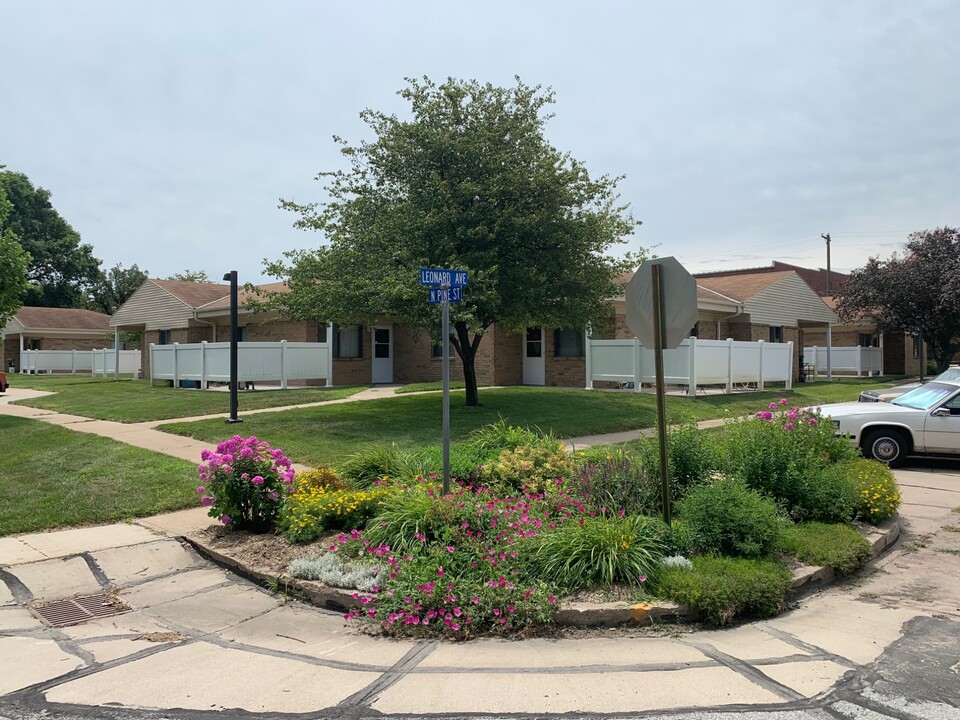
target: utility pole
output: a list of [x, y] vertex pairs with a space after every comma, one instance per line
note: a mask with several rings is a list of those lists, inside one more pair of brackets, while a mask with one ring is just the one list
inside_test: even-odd
[[[821, 234], [826, 243], [827, 267], [826, 270], [826, 294], [831, 297], [830, 276], [831, 271], [830, 248], [830, 244], [831, 238], [829, 233]], [[828, 381], [832, 381], [832, 328], [828, 322], [827, 329], [827, 377]]]

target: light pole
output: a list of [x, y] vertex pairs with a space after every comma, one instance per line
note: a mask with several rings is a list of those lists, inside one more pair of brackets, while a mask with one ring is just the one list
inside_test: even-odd
[[230, 282], [230, 417], [225, 421], [229, 423], [238, 423], [243, 421], [237, 417], [238, 407], [238, 274], [235, 270], [224, 274], [223, 279]]

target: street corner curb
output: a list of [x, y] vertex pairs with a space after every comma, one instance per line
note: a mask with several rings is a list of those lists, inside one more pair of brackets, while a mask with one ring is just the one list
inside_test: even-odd
[[[818, 589], [835, 581], [840, 575], [834, 568], [828, 567], [803, 565], [792, 571], [793, 577], [791, 584], [790, 594], [794, 596]], [[875, 559], [881, 555], [895, 543], [899, 537], [901, 529], [900, 517], [898, 512], [879, 525], [864, 532], [864, 536], [871, 548], [871, 560]]]
[[698, 614], [695, 609], [669, 602], [662, 602], [657, 604], [616, 602], [617, 603], [573, 603], [557, 611], [554, 615], [556, 625], [582, 627], [609, 627], [623, 625], [649, 625], [660, 623], [692, 622], [696, 620]]
[[346, 611], [361, 604], [354, 596], [355, 592], [326, 586], [317, 582], [295, 578], [284, 573], [279, 574], [262, 568], [253, 567], [224, 551], [212, 548], [199, 537], [192, 535], [180, 536], [181, 540], [189, 544], [198, 554], [246, 579], [267, 587], [281, 590], [285, 593], [299, 597], [316, 606], [335, 611]]

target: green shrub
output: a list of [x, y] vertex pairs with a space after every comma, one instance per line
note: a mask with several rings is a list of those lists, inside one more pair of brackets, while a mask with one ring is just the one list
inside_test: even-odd
[[412, 453], [402, 450], [395, 444], [389, 445], [370, 445], [346, 457], [338, 468], [341, 475], [351, 481], [357, 487], [368, 487], [385, 477], [391, 479], [412, 479], [423, 472], [430, 472], [418, 463]]
[[666, 547], [664, 540], [665, 528], [659, 521], [645, 516], [630, 515], [617, 518], [585, 518], [582, 524], [569, 522], [534, 539], [531, 562], [541, 578], [548, 578], [567, 591], [590, 586], [620, 583], [639, 585], [656, 572]]
[[847, 463], [839, 463], [825, 468], [808, 476], [802, 484], [802, 491], [794, 506], [792, 516], [795, 521], [818, 521], [830, 523], [841, 523], [850, 521], [854, 518], [859, 499], [859, 486]]
[[[479, 449], [467, 443], [459, 443], [450, 446], [450, 469], [451, 477], [456, 478], [465, 483], [476, 482], [482, 475], [481, 467], [495, 460], [498, 453]], [[435, 475], [438, 479], [442, 473], [442, 446], [436, 445], [423, 448], [414, 453], [417, 465], [425, 469], [420, 473], [428, 477]]]
[[571, 479], [575, 472], [575, 461], [558, 442], [550, 444], [531, 446], [524, 445], [511, 450], [503, 450], [496, 461], [487, 468], [488, 475], [493, 483], [505, 489], [533, 493], [542, 493], [556, 488], [558, 479]]
[[779, 533], [785, 522], [775, 503], [751, 490], [738, 478], [720, 478], [712, 483], [694, 487], [678, 505], [678, 512], [687, 527], [689, 550], [698, 553], [718, 553], [750, 557], [768, 554], [773, 548]]
[[854, 510], [855, 518], [876, 524], [890, 517], [902, 503], [900, 491], [893, 472], [885, 465], [874, 460], [856, 458], [837, 465], [856, 481], [858, 495]]
[[557, 443], [556, 438], [551, 434], [544, 433], [536, 429], [508, 425], [505, 418], [501, 417], [498, 421], [473, 430], [468, 436], [467, 443], [474, 448], [484, 452], [508, 450], [512, 450], [522, 446], [537, 446], [542, 444], [553, 445]]
[[301, 491], [308, 489], [339, 490], [345, 490], [351, 487], [350, 483], [340, 478], [332, 468], [326, 467], [320, 467], [296, 473], [295, 478], [295, 489]]
[[859, 531], [848, 525], [811, 522], [793, 525], [784, 529], [778, 541], [778, 549], [785, 554], [793, 556], [805, 564], [830, 567], [845, 575], [860, 567], [871, 558], [871, 546]]
[[792, 578], [789, 570], [773, 560], [707, 556], [693, 557], [693, 570], [678, 567], [662, 567], [653, 588], [658, 595], [698, 609], [703, 620], [714, 625], [726, 625], [738, 616], [762, 618], [774, 616], [783, 609]]
[[573, 488], [584, 495], [589, 506], [602, 515], [616, 515], [620, 510], [627, 514], [655, 514], [660, 508], [660, 493], [659, 480], [648, 472], [644, 464], [632, 460], [623, 452], [609, 455], [595, 463], [591, 462], [583, 464], [573, 483]]
[[419, 548], [426, 539], [435, 539], [435, 529], [427, 518], [437, 501], [420, 487], [396, 493], [386, 499], [375, 516], [371, 518], [364, 533], [364, 539], [374, 546], [387, 545], [394, 553], [407, 554]]
[[798, 408], [787, 409], [784, 398], [780, 404], [771, 403], [770, 408], [749, 419], [730, 423], [725, 428], [717, 463], [726, 474], [743, 478], [749, 487], [777, 500], [795, 518], [811, 517], [811, 511], [804, 502], [810, 490], [810, 478], [818, 475], [830, 465], [856, 456], [856, 451], [845, 438], [835, 436], [833, 424], [814, 413]]
[[696, 422], [686, 422], [670, 428], [667, 433], [671, 492], [674, 501], [681, 499], [691, 487], [709, 481], [715, 469], [714, 454], [707, 439], [709, 435], [697, 429]]

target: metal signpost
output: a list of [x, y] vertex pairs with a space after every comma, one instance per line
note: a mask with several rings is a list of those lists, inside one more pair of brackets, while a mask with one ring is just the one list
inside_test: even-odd
[[442, 304], [442, 328], [441, 332], [442, 354], [442, 406], [443, 494], [449, 493], [450, 467], [449, 384], [449, 303], [462, 301], [462, 288], [468, 285], [468, 272], [463, 270], [420, 268], [420, 285], [429, 286], [429, 303], [434, 304]]
[[625, 288], [626, 314], [628, 325], [644, 345], [654, 347], [658, 434], [660, 458], [663, 521], [669, 525], [671, 521], [670, 491], [665, 412], [663, 348], [677, 348], [697, 321], [696, 281], [674, 257], [667, 257], [645, 261]]
[[230, 415], [226, 423], [239, 423], [243, 421], [237, 417], [238, 407], [238, 272], [234, 270], [224, 274], [223, 279], [230, 282], [230, 408]]

